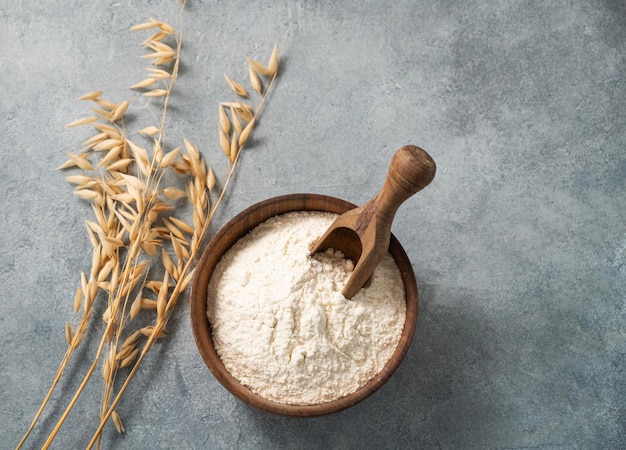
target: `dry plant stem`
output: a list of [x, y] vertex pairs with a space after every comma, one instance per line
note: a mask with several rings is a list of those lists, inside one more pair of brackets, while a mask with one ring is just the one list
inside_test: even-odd
[[98, 348], [97, 356], [94, 360], [82, 382], [63, 414], [55, 426], [53, 430], [46, 441], [42, 447], [42, 450], [46, 450], [49, 448], [66, 418], [73, 407], [84, 388], [88, 382], [96, 367], [106, 339], [103, 337]]
[[[226, 191], [226, 189], [233, 176], [240, 156], [242, 152], [241, 151], [246, 144], [244, 143], [236, 155], [232, 162], [231, 167], [226, 180], [221, 191], [214, 208], [211, 211], [208, 217], [207, 226], [211, 221], [214, 214], [217, 206], [221, 201]], [[260, 100], [259, 104], [256, 109], [252, 120], [256, 122], [261, 112], [267, 98], [271, 92], [277, 76], [279, 72], [276, 72], [271, 78], [267, 88], [264, 93]]]
[[[187, 154], [182, 156], [182, 163], [174, 162], [180, 150], [174, 150], [164, 156], [162, 147], [168, 106], [179, 68], [179, 58], [182, 42], [182, 18], [185, 0], [180, 5], [180, 34], [168, 26], [168, 33], [176, 37], [176, 52], [166, 44], [152, 41], [151, 48], [165, 46], [171, 56], [165, 63], [171, 63], [171, 74], [159, 69], [148, 71], [168, 75], [167, 89], [155, 89], [163, 100], [160, 128], [152, 126], [138, 132], [154, 137], [154, 153], [150, 162], [145, 150], [129, 141], [124, 128], [123, 116], [128, 106], [128, 101], [115, 104], [99, 98], [102, 92], [94, 91], [84, 96], [80, 100], [92, 100], [104, 109], [93, 109], [98, 116], [73, 121], [69, 127], [93, 123], [101, 133], [85, 142], [82, 155], [67, 154], [71, 160], [60, 168], [76, 166], [84, 170], [93, 170], [86, 151], [110, 151], [115, 144], [118, 150], [107, 154], [98, 166], [106, 164], [104, 178], [81, 176], [68, 177], [68, 181], [82, 186], [75, 191], [82, 199], [95, 200], [94, 207], [98, 223], [87, 222], [90, 239], [94, 247], [94, 262], [99, 255], [103, 260], [94, 264], [90, 278], [90, 297], [85, 293], [85, 311], [73, 337], [70, 327], [66, 325], [66, 334], [69, 344], [47, 396], [18, 447], [22, 446], [36, 424], [60, 379], [73, 352], [85, 335], [92, 311], [86, 304], [92, 304], [100, 287], [108, 292], [108, 307], [104, 318], [106, 325], [93, 361], [76, 392], [44, 444], [43, 449], [48, 449], [102, 359], [104, 383], [100, 411], [100, 423], [89, 444], [88, 449], [96, 443], [100, 446], [103, 428], [111, 416], [118, 432], [124, 432], [124, 427], [115, 409], [147, 353], [164, 331], [172, 312], [191, 279], [195, 263], [213, 217], [233, 177], [241, 153], [277, 77], [278, 52], [276, 46], [270, 59], [271, 77], [255, 111], [246, 105], [248, 117], [241, 115], [248, 124], [244, 130], [238, 130], [239, 141], [235, 143], [235, 153], [230, 155], [231, 167], [215, 203], [209, 200], [215, 181], [212, 169], [207, 173], [205, 164], [195, 147], [185, 139]], [[157, 196], [161, 179], [172, 162], [177, 173], [191, 175], [187, 192], [194, 205], [194, 229], [173, 216], [164, 220], [165, 227], [156, 223], [160, 218], [164, 204]], [[151, 302], [158, 311], [154, 326], [139, 329], [148, 339], [140, 353], [136, 346], [130, 358], [120, 350], [121, 364], [117, 362], [119, 344], [127, 319], [133, 319], [133, 307], [129, 308], [131, 294], [138, 286], [140, 303]], [[149, 281], [158, 284], [158, 300], [142, 299], [142, 290], [147, 286], [148, 262], [140, 259], [144, 251], [149, 255], [165, 241], [168, 231], [178, 261], [175, 267], [163, 248], [162, 257], [166, 272], [163, 282]], [[118, 369], [131, 364], [138, 352], [138, 357], [112, 401], [113, 387]], [[164, 196], [171, 200], [185, 194], [175, 187], [162, 190]], [[98, 271], [104, 263], [112, 265], [103, 277]], [[129, 167], [135, 161], [137, 169], [137, 177], [129, 173]], [[142, 29], [153, 27], [156, 20], [133, 28]], [[122, 263], [119, 251], [120, 246], [127, 248]], [[192, 234], [190, 242], [183, 238], [183, 231]], [[174, 285], [168, 284], [168, 273], [173, 277]], [[89, 185], [83, 183], [80, 177], [87, 178]], [[238, 120], [232, 105], [233, 120]], [[82, 273], [83, 292], [86, 281]], [[103, 352], [108, 343], [108, 350], [103, 358]], [[135, 204], [133, 209], [126, 202]], [[128, 238], [128, 245], [122, 243]]]
[[[98, 363], [104, 347], [105, 346], [110, 328], [114, 325], [114, 321], [109, 321], [100, 342], [93, 361], [89, 369], [83, 379], [78, 389], [50, 434], [47, 439], [41, 450], [45, 450], [49, 448], [61, 427], [93, 374]], [[123, 270], [123, 277], [120, 282], [121, 285], [124, 281], [124, 277], [128, 277], [129, 273], [129, 270]], [[135, 249], [133, 253], [138, 253], [138, 240], [130, 249]]]
[[[163, 318], [157, 320], [153, 331], [141, 351], [139, 356], [118, 392], [116, 396], [111, 403], [108, 410], [101, 419], [101, 423], [86, 448], [91, 449], [101, 435], [103, 428], [108, 420], [137, 371], [143, 359], [165, 327], [169, 318], [169, 315], [175, 306], [182, 292], [181, 284], [177, 283], [167, 302], [166, 312]], [[200, 245], [207, 231], [210, 224], [211, 218], [222, 199], [228, 183], [226, 182], [223, 187], [218, 201], [212, 207], [207, 220], [199, 234], [198, 244], [191, 254], [180, 275], [180, 279], [184, 280], [190, 273], [201, 248]], [[231, 168], [228, 180], [232, 177], [233, 171]]]
[[[50, 434], [43, 447], [45, 449], [49, 448], [53, 440], [91, 377], [95, 369], [100, 358], [110, 332], [114, 325], [114, 321], [109, 321], [100, 342], [93, 362], [76, 392], [63, 414]], [[141, 248], [140, 241], [135, 241], [129, 251], [130, 257], [126, 259], [126, 263], [122, 271], [122, 277], [119, 282], [122, 287], [127, 283], [132, 271], [132, 267], [136, 267], [138, 258], [141, 252]], [[114, 305], [119, 305], [121, 301], [122, 291], [118, 288], [116, 295], [110, 303]], [[117, 314], [117, 309], [112, 309], [112, 315]]]
[[[156, 338], [161, 334], [163, 326], [158, 331], [156, 326], [153, 334], [145, 345], [139, 357], [125, 381], [120, 392], [116, 397], [116, 401], [107, 409], [112, 391], [113, 382], [117, 373], [117, 367], [112, 371], [111, 380], [105, 384], [101, 408], [101, 417], [100, 424], [87, 448], [92, 448], [97, 439], [99, 449], [102, 433], [102, 429], [110, 417], [122, 394], [134, 374], [139, 363]], [[172, 90], [178, 77], [181, 49], [183, 38], [183, 11], [187, 0], [180, 1], [179, 16], [179, 31], [176, 36], [176, 56], [172, 70], [170, 81], [167, 87], [163, 102], [161, 120], [155, 147], [159, 149], [164, 137], [164, 132], [167, 116], [167, 112]], [[151, 161], [151, 165], [146, 182], [146, 186], [150, 184], [150, 178], [154, 172], [155, 165], [158, 165], [155, 154]], [[117, 349], [118, 339], [122, 332], [123, 324], [121, 323], [116, 334], [116, 339], [114, 344]], [[126, 299], [123, 310], [126, 311]], [[160, 176], [156, 183], [158, 186], [160, 180]]]
[[[157, 320], [152, 334], [144, 346], [139, 357], [136, 361], [105, 415], [101, 418], [101, 422], [88, 445], [86, 449], [91, 449], [101, 434], [104, 426], [113, 412], [138, 369], [141, 362], [156, 340], [165, 327], [169, 318], [169, 314], [176, 304], [181, 293], [180, 284], [177, 283], [167, 303], [166, 315], [163, 319]], [[213, 217], [224, 196], [230, 182], [233, 177], [241, 151], [241, 148], [231, 165], [230, 170], [221, 190], [218, 198], [211, 208], [203, 227], [199, 234], [198, 245], [192, 249], [192, 253], [180, 276], [181, 280], [185, 278], [189, 273], [201, 248], [200, 245], [204, 238]], [[259, 116], [266, 99], [271, 91], [277, 76], [276, 72], [271, 78], [270, 82], [255, 111], [253, 120], [256, 120]]]
[[68, 347], [63, 357], [50, 387], [42, 403], [29, 427], [27, 431], [19, 443], [16, 448], [18, 450], [22, 447], [32, 431], [36, 423], [41, 415], [60, 379], [70, 358], [72, 351], [70, 347]]
[[156, 339], [164, 328], [165, 321], [158, 321], [153, 333], [149, 338], [123, 384], [120, 389], [117, 395], [113, 400], [109, 408], [102, 418], [99, 426], [92, 437], [86, 448], [88, 450], [92, 448], [101, 435], [104, 427], [120, 400], [122, 396], [139, 367], [139, 365]]
[[56, 372], [55, 376], [47, 393], [29, 427], [16, 448], [18, 450], [22, 448], [47, 405], [52, 395], [62, 376], [73, 353], [78, 347], [82, 340], [86, 331], [91, 315], [92, 311], [90, 308], [89, 311], [83, 313], [81, 320], [65, 353]]
[[[167, 302], [166, 312], [163, 318], [157, 320], [153, 331], [141, 351], [139, 356], [111, 404], [105, 415], [101, 419], [101, 423], [86, 448], [91, 449], [101, 434], [104, 426], [108, 420], [137, 371], [143, 359], [150, 349], [158, 337], [164, 330], [171, 312], [176, 305], [182, 291], [180, 283], [177, 283]], [[233, 173], [234, 163], [227, 180], [222, 189], [218, 200], [211, 209], [208, 218], [199, 234], [198, 244], [191, 254], [180, 275], [180, 279], [184, 280], [190, 273], [201, 248], [200, 244], [207, 231], [215, 211], [219, 205], [228, 185], [228, 181], [232, 177]]]
[[[161, 122], [158, 135], [158, 139], [156, 140], [155, 147], [160, 147], [164, 137], [164, 128], [166, 123], [167, 111], [172, 89], [177, 79], [179, 67], [179, 58], [182, 42], [182, 27], [176, 39], [177, 41], [177, 46], [176, 57], [172, 71], [171, 79], [166, 91], [163, 102]], [[154, 168], [157, 163], [156, 158], [152, 158], [151, 165], [145, 184], [148, 186], [151, 182], [151, 178], [155, 171]], [[180, 9], [181, 15], [181, 25], [182, 23], [182, 11], [186, 2], [182, 1]], [[103, 396], [103, 408], [109, 399]], [[118, 338], [121, 333], [121, 328], [116, 335]], [[126, 301], [123, 310], [124, 312], [126, 309]], [[137, 259], [135, 259], [135, 266], [137, 263]], [[158, 180], [155, 184], [159, 185]], [[137, 258], [140, 256], [138, 251]]]
[[[76, 392], [66, 409], [50, 434], [44, 445], [43, 449], [48, 449], [61, 427], [93, 374], [100, 358], [105, 344], [114, 324], [113, 319], [107, 323], [105, 331], [101, 340], [93, 362]], [[127, 281], [131, 271], [130, 268], [136, 266], [141, 249], [140, 242], [136, 240], [131, 247], [126, 262], [120, 282], [120, 286], [124, 286]], [[172, 73], [172, 77], [164, 100], [163, 113], [157, 146], [163, 139], [163, 129], [165, 124], [167, 107], [169, 100], [171, 91], [178, 72], [179, 62], [179, 58], [176, 58]], [[117, 316], [120, 299], [115, 299], [112, 303], [117, 306], [111, 312], [112, 317]], [[179, 35], [177, 46], [177, 55], [182, 43], [182, 35]], [[184, 1], [181, 6], [181, 15], [184, 5]], [[128, 261], [134, 261], [129, 266]], [[151, 167], [150, 174], [154, 173]], [[155, 163], [153, 158], [152, 167]], [[108, 413], [107, 418], [111, 416]]]
[[[93, 373], [95, 366], [100, 358], [105, 344], [109, 335], [110, 331], [115, 324], [115, 320], [110, 320], [107, 324], [106, 330], [103, 334], [94, 362], [83, 382], [76, 393], [76, 398], [78, 398], [87, 382]], [[119, 286], [124, 286], [132, 270], [127, 269], [136, 267], [138, 263], [138, 259], [140, 255], [141, 251], [140, 241], [135, 241], [132, 246], [130, 254], [133, 255], [130, 259], [127, 259], [124, 267], [122, 279]], [[115, 306], [111, 312], [111, 317], [116, 317], [117, 315], [121, 299], [120, 295], [122, 291], [121, 287], [115, 292], [117, 294], [112, 303]], [[129, 293], [124, 298], [123, 308], [125, 309]], [[104, 390], [105, 398], [107, 398], [106, 395], [107, 386], [104, 386]], [[103, 404], [101, 407], [101, 418], [104, 407]], [[67, 413], [71, 408], [72, 405], [68, 406]], [[132, 263], [128, 265], [128, 261], [132, 261]]]
[[[48, 392], [29, 428], [17, 447], [18, 449], [22, 447], [40, 416], [43, 410], [48, 402], [62, 375], [73, 353], [79, 346], [87, 331], [88, 326], [92, 313], [92, 304], [98, 292], [99, 288], [92, 293], [86, 292], [81, 292], [80, 300], [84, 297], [85, 301], [85, 310], [80, 322], [76, 328], [74, 335], [70, 340], [68, 347], [65, 354], [62, 359], [54, 379]], [[94, 250], [94, 254], [99, 254], [101, 248], [97, 247]], [[94, 268], [92, 265], [92, 273], [95, 273]]]

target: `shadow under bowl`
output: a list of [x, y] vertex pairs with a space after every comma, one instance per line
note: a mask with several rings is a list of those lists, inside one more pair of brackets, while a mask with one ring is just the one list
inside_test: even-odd
[[211, 329], [207, 316], [208, 286], [213, 270], [224, 254], [241, 238], [258, 225], [274, 216], [295, 211], [320, 211], [341, 214], [357, 206], [335, 197], [313, 194], [291, 194], [264, 200], [244, 210], [224, 225], [209, 243], [203, 253], [196, 267], [190, 298], [190, 312], [193, 334], [201, 356], [216, 379], [229, 391], [239, 399], [252, 406], [275, 414], [299, 417], [311, 417], [333, 413], [352, 406], [366, 398], [382, 386], [391, 376], [405, 357], [413, 337], [418, 315], [418, 293], [416, 280], [410, 261], [395, 236], [391, 236], [389, 250], [400, 270], [406, 294], [406, 318], [399, 342], [393, 354], [381, 371], [362, 387], [350, 395], [325, 403], [313, 405], [286, 405], [269, 400], [251, 391], [230, 374], [223, 364], [214, 347]]

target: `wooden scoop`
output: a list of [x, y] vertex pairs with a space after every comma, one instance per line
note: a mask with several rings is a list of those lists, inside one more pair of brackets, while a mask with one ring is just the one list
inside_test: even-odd
[[408, 145], [399, 149], [392, 158], [387, 176], [382, 188], [376, 196], [364, 205], [351, 210], [338, 217], [325, 233], [314, 245], [311, 254], [330, 248], [341, 252], [356, 263], [353, 273], [341, 293], [349, 300], [363, 287], [389, 249], [392, 221], [399, 206], [408, 198], [428, 185], [434, 177], [436, 170], [436, 164], [426, 151], [416, 146]]

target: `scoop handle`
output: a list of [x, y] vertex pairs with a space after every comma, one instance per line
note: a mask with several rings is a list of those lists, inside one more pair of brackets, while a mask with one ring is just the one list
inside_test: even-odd
[[436, 170], [436, 164], [427, 152], [421, 148], [413, 145], [406, 145], [399, 149], [392, 158], [386, 178], [382, 188], [378, 195], [378, 208], [377, 215], [382, 219], [388, 221], [390, 225], [397, 210], [404, 201], [425, 187], [433, 180]]
[[[388, 250], [390, 241], [392, 221], [398, 208], [405, 200], [428, 185], [435, 176], [436, 168], [435, 163], [428, 153], [417, 146], [407, 145], [399, 149], [392, 158], [384, 184], [378, 194], [371, 200], [361, 207], [355, 209], [355, 216], [347, 212], [344, 221], [348, 224], [343, 228], [351, 228], [359, 239], [360, 246], [358, 251], [349, 250], [360, 255], [352, 273], [342, 292], [346, 298], [352, 298], [370, 277]], [[343, 244], [345, 249], [350, 249], [348, 243], [352, 241], [346, 239]], [[336, 223], [342, 220], [342, 215]]]

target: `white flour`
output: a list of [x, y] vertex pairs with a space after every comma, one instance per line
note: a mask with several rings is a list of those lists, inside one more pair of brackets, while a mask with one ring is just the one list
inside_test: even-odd
[[295, 212], [275, 217], [258, 226], [234, 245], [219, 262], [209, 283], [207, 315], [212, 326], [215, 347], [227, 370], [243, 384], [259, 395], [279, 403], [305, 405], [324, 403], [355, 392], [381, 370], [393, 353], [400, 338], [406, 315], [405, 293], [400, 273], [392, 257], [387, 255], [372, 277], [371, 285], [354, 296], [352, 300], [346, 300], [341, 292], [354, 266], [339, 253], [330, 251], [312, 258], [308, 256], [311, 247], [337, 216], [331, 213], [311, 212]]

